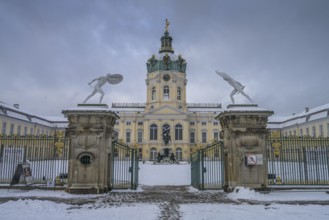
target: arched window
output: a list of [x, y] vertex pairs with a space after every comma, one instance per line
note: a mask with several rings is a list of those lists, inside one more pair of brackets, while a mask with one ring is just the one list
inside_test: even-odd
[[177, 100], [181, 100], [181, 89], [179, 86], [177, 89]]
[[151, 97], [152, 95], [151, 99], [154, 100], [156, 99], [156, 89], [154, 86], [152, 89], [152, 93]]
[[116, 130], [114, 130], [113, 135], [113, 139], [117, 141], [119, 137], [119, 132]]
[[177, 149], [176, 147], [176, 159], [177, 161], [181, 161], [182, 159], [182, 149], [178, 147]]
[[214, 136], [214, 140], [217, 141], [219, 141], [220, 137], [219, 139], [219, 131], [217, 129], [213, 131]]
[[150, 127], [150, 140], [157, 140], [157, 129], [158, 131], [157, 126], [156, 124], [152, 124]]
[[150, 160], [154, 160], [155, 161], [157, 157], [157, 150], [154, 146], [152, 149], [151, 147], [150, 154]]
[[169, 86], [164, 86], [163, 93], [164, 100], [165, 99], [169, 99]]
[[175, 126], [175, 140], [182, 140], [183, 138], [183, 129], [182, 125], [178, 124]]

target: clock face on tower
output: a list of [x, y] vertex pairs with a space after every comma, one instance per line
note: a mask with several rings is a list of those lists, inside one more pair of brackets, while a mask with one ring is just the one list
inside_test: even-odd
[[170, 79], [170, 75], [168, 74], [164, 74], [163, 77], [164, 82], [165, 81], [169, 81]]

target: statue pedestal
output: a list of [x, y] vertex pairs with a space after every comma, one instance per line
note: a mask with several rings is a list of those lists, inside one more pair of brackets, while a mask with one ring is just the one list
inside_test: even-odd
[[111, 156], [112, 134], [115, 120], [119, 118], [115, 113], [109, 110], [107, 105], [101, 104], [79, 104], [78, 107], [61, 111], [68, 118], [69, 124], [67, 130], [70, 139], [69, 158], [68, 183], [67, 192], [72, 193], [83, 194], [90, 193], [95, 194], [106, 192], [111, 189], [111, 165], [110, 160]]
[[237, 186], [243, 186], [251, 188], [262, 188], [267, 187], [267, 172], [266, 145], [265, 140], [267, 132], [266, 125], [268, 117], [274, 113], [271, 111], [260, 108], [254, 104], [250, 104], [248, 105], [229, 105], [226, 110], [219, 114], [216, 119], [220, 121], [224, 133], [223, 137], [224, 143], [224, 189], [227, 191], [231, 191]]

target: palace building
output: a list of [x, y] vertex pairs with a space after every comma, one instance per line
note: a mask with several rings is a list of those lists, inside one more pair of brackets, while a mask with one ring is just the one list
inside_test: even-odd
[[63, 117], [40, 116], [22, 109], [20, 108], [19, 104], [10, 105], [6, 103], [0, 101], [0, 128], [1, 130], [0, 135], [12, 135], [25, 136], [29, 135], [36, 136], [50, 136], [54, 135], [56, 131], [64, 131], [68, 124], [67, 119]]
[[[214, 118], [222, 111], [220, 103], [186, 103], [187, 71], [186, 73], [187, 62], [182, 55], [176, 55], [172, 46], [173, 39], [169, 34], [167, 24], [164, 34], [161, 38], [161, 45], [157, 54], [153, 54], [146, 62], [147, 71], [146, 76], [146, 103], [112, 103], [112, 110], [117, 113], [120, 117], [115, 126], [115, 131], [118, 138], [129, 145], [139, 148], [139, 157], [143, 160], [155, 160], [158, 152], [162, 153], [164, 148], [169, 148], [170, 152], [174, 153], [177, 160], [189, 160], [191, 150], [199, 146], [209, 144], [213, 141], [219, 139], [220, 123]], [[167, 146], [165, 146], [162, 135], [165, 129], [169, 129], [171, 140]]]

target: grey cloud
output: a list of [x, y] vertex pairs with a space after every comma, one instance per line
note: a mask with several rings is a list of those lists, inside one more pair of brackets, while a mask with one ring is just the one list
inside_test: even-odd
[[[91, 90], [87, 84], [92, 78], [111, 72], [121, 72], [124, 76], [124, 82], [114, 87], [108, 85], [105, 89], [108, 94], [103, 100], [107, 102], [145, 102], [146, 60], [159, 49], [161, 36], [164, 30], [164, 20], [168, 17], [171, 23], [169, 30], [174, 39], [173, 45], [176, 53], [181, 54], [187, 59], [188, 95], [188, 102], [222, 102], [224, 106], [228, 104], [231, 88], [215, 75], [214, 70], [218, 69], [229, 73], [246, 85], [246, 90], [260, 106], [273, 109], [278, 114], [287, 114], [300, 111], [306, 106], [312, 107], [328, 103], [329, 81], [328, 43], [329, 35], [329, 2], [324, 0], [309, 1], [305, 0], [265, 1], [261, 0], [203, 1], [172, 0], [164, 1], [139, 0], [135, 1], [74, 1], [27, 1], [14, 0], [0, 2], [0, 61], [1, 91], [0, 100], [9, 103], [19, 103], [26, 108], [41, 114], [59, 115], [63, 107], [80, 103]], [[246, 101], [241, 97], [237, 97], [242, 102]]]

